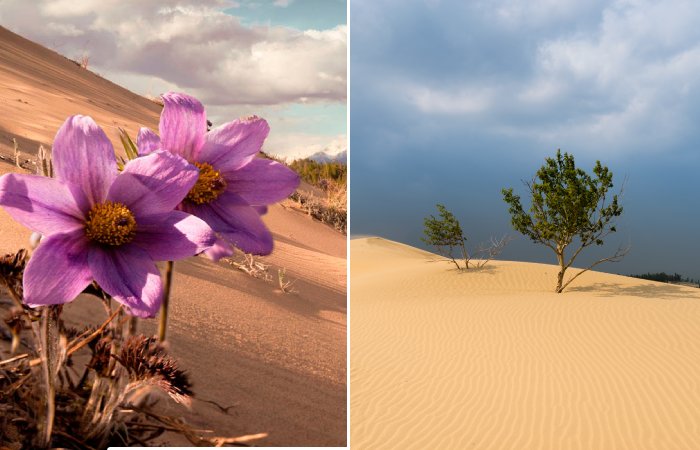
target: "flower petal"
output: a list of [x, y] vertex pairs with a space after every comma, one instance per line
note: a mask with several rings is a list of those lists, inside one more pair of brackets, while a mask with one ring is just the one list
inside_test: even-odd
[[194, 156], [202, 146], [207, 128], [206, 118], [203, 106], [198, 100], [185, 94], [169, 92], [162, 96], [164, 105], [159, 124], [159, 131], [162, 148], [183, 157], [189, 161], [193, 161]]
[[137, 144], [138, 152], [139, 156], [143, 156], [148, 154], [156, 150], [161, 149], [161, 144], [160, 137], [154, 132], [148, 128], [142, 127], [139, 131], [137, 138]]
[[265, 120], [256, 117], [229, 122], [206, 133], [204, 144], [199, 152], [195, 157], [196, 161], [209, 163], [217, 170], [224, 172], [236, 170], [250, 162], [261, 149], [264, 141], [269, 133], [269, 126]]
[[252, 206], [258, 213], [260, 216], [267, 214], [268, 210], [267, 206], [263, 205], [252, 205]]
[[63, 304], [71, 301], [77, 297], [92, 280], [92, 276], [88, 264], [88, 242], [81, 230], [62, 234], [55, 234], [44, 238], [39, 246], [34, 252], [25, 270], [23, 282], [24, 294], [24, 302], [32, 307], [55, 304]]
[[53, 146], [52, 154], [56, 177], [60, 180], [72, 183], [82, 188], [91, 204], [99, 203], [104, 201], [110, 186], [117, 175], [117, 166], [113, 146], [101, 128], [88, 116], [75, 115], [67, 119], [56, 135]]
[[55, 179], [35, 175], [7, 174], [0, 177], [0, 203], [13, 218], [30, 229], [45, 234], [51, 234], [67, 232], [83, 227], [85, 214], [89, 208], [87, 200], [78, 186], [67, 184]]
[[185, 197], [196, 181], [200, 173], [197, 168], [187, 163], [183, 158], [165, 151], [157, 151], [148, 155], [129, 161], [122, 172], [116, 179], [109, 190], [108, 199], [112, 201], [120, 202], [127, 206], [135, 215], [138, 223], [139, 216], [148, 216], [172, 211]]
[[208, 249], [203, 252], [205, 256], [213, 261], [218, 261], [222, 258], [227, 257], [233, 255], [234, 251], [232, 245], [227, 241], [221, 238], [217, 238], [215, 244]]
[[270, 232], [262, 221], [257, 211], [239, 196], [229, 192], [224, 192], [215, 202], [205, 205], [196, 205], [186, 202], [182, 205], [184, 210], [199, 217], [209, 224], [214, 230], [231, 243], [245, 252], [261, 255], [265, 255], [271, 253], [273, 246], [273, 240]]
[[137, 233], [132, 243], [145, 250], [154, 261], [160, 261], [184, 259], [202, 252], [212, 246], [216, 239], [215, 233], [203, 220], [181, 211], [173, 211], [169, 213], [139, 218]]
[[114, 248], [95, 246], [91, 247], [88, 257], [88, 264], [95, 279], [102, 289], [109, 294], [116, 300], [129, 308], [131, 313], [140, 317], [154, 317], [159, 308], [162, 300], [162, 284], [159, 271], [155, 264], [146, 251], [134, 245], [127, 245]]
[[275, 203], [288, 197], [298, 187], [300, 178], [296, 173], [284, 165], [274, 161], [261, 158], [256, 158], [248, 164], [237, 170], [223, 174], [227, 184], [227, 189], [239, 195], [250, 204], [261, 205]]

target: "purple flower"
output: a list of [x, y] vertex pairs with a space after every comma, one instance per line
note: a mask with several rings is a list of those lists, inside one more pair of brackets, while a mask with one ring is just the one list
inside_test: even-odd
[[159, 124], [160, 137], [147, 128], [141, 128], [137, 142], [140, 154], [147, 154], [159, 148], [183, 157], [199, 169], [199, 178], [182, 203], [180, 209], [203, 219], [222, 237], [207, 255], [214, 260], [231, 252], [230, 243], [248, 253], [269, 254], [273, 246], [272, 236], [259, 216], [266, 211], [265, 206], [282, 200], [290, 195], [299, 183], [299, 176], [283, 164], [256, 156], [269, 132], [267, 121], [256, 117], [233, 121], [207, 132], [207, 122], [203, 106], [198, 100], [185, 94], [167, 93], [162, 96], [164, 105]]
[[113, 147], [104, 133], [90, 117], [74, 116], [66, 121], [56, 135], [52, 150], [56, 179], [32, 175], [6, 174], [0, 178], [0, 203], [14, 219], [31, 229], [45, 235], [29, 262], [24, 274], [24, 302], [31, 306], [62, 304], [73, 300], [93, 279], [112, 297], [129, 308], [133, 314], [143, 317], [154, 316], [159, 307], [162, 295], [162, 284], [159, 271], [154, 261], [186, 258], [204, 250], [214, 243], [215, 235], [204, 221], [175, 209], [197, 181], [197, 169], [178, 157], [166, 152], [155, 152], [127, 163], [122, 172], [118, 172]]

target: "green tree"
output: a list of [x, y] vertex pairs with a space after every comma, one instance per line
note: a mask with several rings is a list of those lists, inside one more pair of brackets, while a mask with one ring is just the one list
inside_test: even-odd
[[[513, 193], [512, 188], [502, 190], [503, 197], [509, 208], [514, 229], [528, 237], [534, 242], [545, 245], [554, 251], [560, 268], [555, 292], [560, 293], [577, 277], [601, 263], [608, 261], [619, 261], [627, 253], [628, 249], [619, 248], [614, 255], [600, 259], [576, 274], [564, 283], [564, 274], [584, 248], [594, 245], [603, 246], [605, 237], [617, 231], [612, 220], [622, 214], [622, 208], [618, 203], [618, 195], [613, 195], [611, 201], [607, 201], [608, 192], [613, 186], [611, 172], [598, 161], [593, 169], [593, 176], [580, 169], [576, 168], [573, 155], [558, 150], [555, 158], [547, 158], [545, 165], [540, 168], [532, 182], [526, 183], [531, 199], [530, 213], [524, 211], [519, 196]], [[570, 245], [572, 249], [568, 260], [566, 254]]]
[[458, 269], [462, 269], [458, 263], [454, 255], [455, 250], [458, 250], [465, 262], [465, 269], [469, 269], [469, 256], [466, 249], [465, 242], [467, 239], [464, 235], [459, 222], [451, 212], [442, 204], [436, 204], [439, 214], [439, 219], [432, 215], [424, 219], [424, 231], [425, 237], [420, 239], [424, 242], [435, 247], [440, 255], [451, 259]]

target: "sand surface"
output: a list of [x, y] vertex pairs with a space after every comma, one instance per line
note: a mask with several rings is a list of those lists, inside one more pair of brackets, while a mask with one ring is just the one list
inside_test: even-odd
[[516, 262], [493, 262], [481, 270], [459, 273], [430, 253], [380, 238], [351, 240], [351, 448], [362, 449], [696, 449], [700, 448], [700, 289], [653, 282], [596, 272], [582, 274], [563, 295], [551, 292], [556, 280], [556, 266]]
[[[182, 416], [196, 427], [215, 430], [216, 435], [234, 436], [264, 432], [270, 434], [256, 445], [346, 445], [346, 236], [287, 206], [272, 206], [265, 219], [276, 240], [275, 252], [261, 260], [270, 265], [269, 273], [275, 277], [274, 283], [253, 278], [224, 263], [215, 264], [203, 258], [193, 258], [176, 264], [169, 333], [170, 351], [190, 373], [196, 395], [192, 410], [188, 411], [178, 406], [167, 407], [173, 414]], [[0, 173], [27, 172], [12, 166], [12, 136], [17, 139], [28, 169], [40, 143], [49, 148], [57, 129], [69, 115], [78, 113], [92, 116], [119, 149], [117, 126], [125, 127], [133, 137], [141, 125], [157, 130], [160, 106], [79, 67], [62, 56], [0, 28], [0, 157]], [[27, 246], [30, 232], [14, 221], [0, 208], [0, 252], [4, 254]], [[84, 297], [66, 307], [66, 316], [72, 324], [103, 321], [106, 313], [93, 297]], [[276, 285], [277, 271], [285, 267], [288, 280], [295, 280], [294, 293], [284, 295]], [[147, 332], [155, 332], [155, 321], [144, 321], [140, 327]], [[225, 412], [211, 402], [230, 409]]]

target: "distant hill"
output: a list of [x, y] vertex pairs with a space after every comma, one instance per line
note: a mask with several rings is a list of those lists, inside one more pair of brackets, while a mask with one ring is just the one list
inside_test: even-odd
[[344, 150], [339, 153], [333, 155], [325, 152], [318, 152], [306, 158], [320, 163], [327, 163], [334, 162], [343, 164], [347, 164], [347, 150]]

